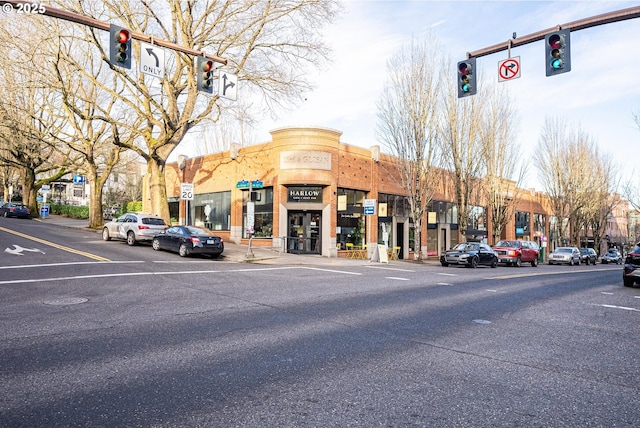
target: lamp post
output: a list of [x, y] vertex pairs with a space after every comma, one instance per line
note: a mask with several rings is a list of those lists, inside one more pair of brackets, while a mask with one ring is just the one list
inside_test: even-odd
[[[178, 167], [182, 174], [182, 180], [181, 178], [182, 184], [186, 182], [185, 178], [186, 172], [186, 162], [188, 159], [188, 157], [184, 155], [178, 155]], [[180, 223], [185, 225], [189, 225], [189, 216], [190, 218], [189, 211], [189, 200], [185, 200], [184, 209], [184, 216], [181, 220]]]

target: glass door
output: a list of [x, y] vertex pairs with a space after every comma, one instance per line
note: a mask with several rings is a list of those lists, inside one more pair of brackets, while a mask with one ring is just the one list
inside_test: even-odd
[[321, 211], [315, 211], [309, 212], [307, 211], [290, 211], [288, 215], [288, 238], [287, 249], [289, 253], [304, 254], [321, 254]]

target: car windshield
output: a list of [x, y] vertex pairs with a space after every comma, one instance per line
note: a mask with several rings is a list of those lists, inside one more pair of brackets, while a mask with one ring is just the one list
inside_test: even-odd
[[562, 253], [571, 253], [574, 251], [570, 248], [559, 248], [555, 250], [557, 251], [555, 252]]
[[495, 245], [498, 247], [520, 247], [520, 243], [517, 241], [500, 241]]
[[478, 244], [470, 243], [460, 243], [454, 247], [454, 250], [459, 251], [477, 251], [478, 249]]
[[208, 230], [197, 227], [187, 226], [186, 229], [187, 229], [189, 234], [194, 235], [210, 235], [210, 233]]

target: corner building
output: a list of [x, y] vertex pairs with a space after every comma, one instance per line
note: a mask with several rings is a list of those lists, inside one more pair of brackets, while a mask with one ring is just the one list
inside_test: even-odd
[[[167, 190], [172, 221], [205, 227], [215, 231], [225, 240], [238, 243], [248, 243], [250, 223], [253, 218], [253, 245], [280, 247], [298, 254], [318, 254], [328, 257], [344, 256], [348, 249], [362, 248], [371, 253], [375, 244], [386, 242], [400, 258], [412, 258], [416, 244], [414, 229], [403, 189], [395, 177], [396, 169], [392, 157], [381, 153], [378, 145], [367, 149], [340, 143], [341, 132], [332, 129], [311, 127], [273, 129], [271, 142], [241, 148], [234, 144], [229, 151], [186, 160], [183, 165], [169, 164], [166, 169]], [[435, 257], [458, 242], [457, 215], [453, 194], [444, 186], [436, 193], [421, 233], [422, 249], [429, 257]], [[469, 230], [465, 231], [468, 240], [490, 236], [485, 208], [478, 206]], [[193, 183], [194, 199], [190, 201], [179, 200], [181, 183]], [[544, 236], [547, 222], [536, 232]], [[506, 238], [515, 238], [515, 228], [513, 233], [506, 232]]]

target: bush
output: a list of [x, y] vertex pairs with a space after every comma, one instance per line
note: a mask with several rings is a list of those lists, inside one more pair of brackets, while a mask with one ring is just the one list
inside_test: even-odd
[[61, 215], [67, 217], [81, 219], [89, 219], [89, 206], [76, 206], [66, 205], [50, 204], [50, 214], [56, 214]]

